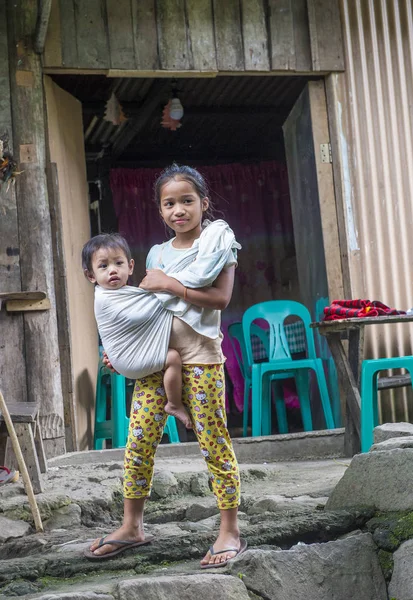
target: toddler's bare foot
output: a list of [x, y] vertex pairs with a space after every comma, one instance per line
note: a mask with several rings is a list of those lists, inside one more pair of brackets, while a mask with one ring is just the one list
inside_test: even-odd
[[188, 413], [183, 405], [179, 406], [174, 405], [169, 402], [165, 406], [165, 413], [173, 416], [177, 418], [184, 424], [187, 429], [192, 429], [192, 423]]

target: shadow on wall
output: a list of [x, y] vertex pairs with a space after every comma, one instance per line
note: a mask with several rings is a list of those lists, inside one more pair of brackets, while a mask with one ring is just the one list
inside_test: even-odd
[[[75, 387], [76, 391], [77, 417], [78, 421], [77, 426], [79, 432], [83, 432], [78, 441], [79, 450], [85, 450], [93, 448], [93, 428], [95, 404], [95, 387], [91, 380], [89, 373], [85, 368], [77, 378]], [[79, 419], [80, 419], [87, 422], [79, 422]]]

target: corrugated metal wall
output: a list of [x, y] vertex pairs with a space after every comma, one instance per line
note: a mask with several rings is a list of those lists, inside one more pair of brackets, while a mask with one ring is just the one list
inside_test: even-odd
[[[341, 251], [349, 257], [349, 283], [347, 287], [353, 298], [361, 297], [380, 300], [396, 308], [407, 309], [413, 306], [413, 24], [412, 0], [341, 0], [341, 7], [346, 60], [346, 74], [332, 75], [327, 83], [327, 90], [336, 125], [333, 148], [338, 153], [340, 166], [335, 173], [343, 201], [341, 216], [346, 229], [346, 246]], [[388, 326], [367, 328], [366, 356], [395, 356], [399, 354], [413, 354], [411, 339], [413, 328], [409, 325]], [[409, 388], [381, 396], [381, 421], [413, 420], [413, 398]]]

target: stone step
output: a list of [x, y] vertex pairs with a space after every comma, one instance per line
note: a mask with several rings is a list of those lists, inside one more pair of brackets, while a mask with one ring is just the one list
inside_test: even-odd
[[[20, 557], [0, 560], [0, 592], [6, 599], [12, 582], [29, 581], [34, 586], [46, 586], [45, 582], [50, 578], [65, 580], [94, 573], [116, 572], [144, 574], [164, 563], [172, 563], [200, 559], [216, 538], [213, 526], [210, 531], [189, 532], [182, 530], [176, 525], [174, 530], [165, 531], [165, 526], [148, 526], [148, 531], [156, 536], [154, 542], [138, 550], [131, 550], [105, 561], [89, 561], [84, 558], [83, 551], [96, 536], [101, 536], [102, 532], [85, 530], [52, 532], [49, 536], [38, 534], [14, 541], [13, 554]], [[289, 548], [299, 542], [311, 543], [332, 540], [346, 533], [361, 528], [371, 516], [370, 512], [334, 512], [314, 511], [309, 513], [288, 517], [284, 513], [275, 518], [273, 513], [265, 513], [257, 524], [241, 521], [242, 536], [246, 538], [251, 547], [270, 546]], [[24, 547], [29, 543], [37, 547], [37, 553], [27, 556], [19, 555], [19, 550], [24, 554]]]

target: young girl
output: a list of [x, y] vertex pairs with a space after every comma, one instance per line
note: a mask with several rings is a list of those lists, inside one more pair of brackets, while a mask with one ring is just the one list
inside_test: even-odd
[[[237, 516], [240, 494], [239, 469], [226, 425], [223, 356], [221, 348], [222, 334], [215, 339], [201, 335], [183, 320], [177, 319], [179, 326], [171, 335], [169, 346], [180, 354], [183, 365], [183, 402], [191, 416], [200, 447], [207, 464], [213, 489], [221, 515], [220, 531], [216, 541], [201, 562], [203, 568], [222, 566], [246, 548], [246, 541], [240, 539]], [[200, 173], [193, 168], [174, 165], [164, 171], [155, 183], [155, 197], [163, 220], [175, 233], [175, 237], [164, 244], [152, 247], [147, 260], [147, 273], [140, 285], [143, 289], [157, 293], [166, 292], [184, 300], [199, 308], [199, 320], [208, 327], [220, 324], [220, 311], [228, 305], [233, 291], [235, 265], [224, 267], [211, 286], [200, 289], [186, 287], [176, 279], [165, 274], [163, 270], [176, 260], [179, 254], [189, 253], [201, 234], [203, 218], [209, 207], [207, 187]], [[136, 381], [132, 405], [129, 433], [125, 456], [124, 493], [124, 524], [110, 535], [94, 542], [86, 553], [89, 558], [107, 558], [127, 548], [147, 543], [143, 528], [144, 503], [149, 494], [153, 475], [154, 455], [161, 438], [166, 417], [156, 412], [156, 408], [163, 407], [166, 402], [162, 385], [162, 373], [156, 373]]]

